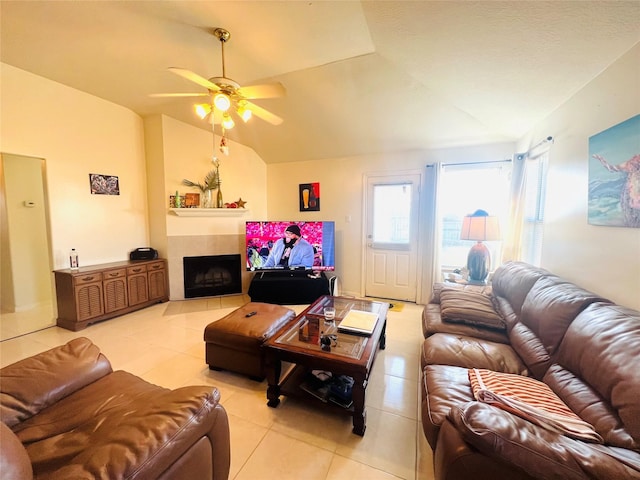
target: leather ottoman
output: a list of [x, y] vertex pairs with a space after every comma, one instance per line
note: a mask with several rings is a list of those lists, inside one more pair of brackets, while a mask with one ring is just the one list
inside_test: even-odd
[[226, 370], [247, 375], [253, 379], [262, 381], [265, 377], [264, 358], [262, 350], [263, 343], [271, 337], [296, 315], [293, 310], [279, 305], [255, 302], [251, 302], [237, 309], [221, 319], [211, 323], [205, 328], [204, 335], [206, 350], [206, 362], [211, 370]]

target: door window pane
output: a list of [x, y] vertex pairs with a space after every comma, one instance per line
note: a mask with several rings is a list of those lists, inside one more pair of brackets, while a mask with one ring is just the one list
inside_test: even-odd
[[410, 236], [410, 220], [411, 210], [412, 188], [412, 184], [398, 184], [394, 185], [373, 185], [373, 243], [409, 244]]

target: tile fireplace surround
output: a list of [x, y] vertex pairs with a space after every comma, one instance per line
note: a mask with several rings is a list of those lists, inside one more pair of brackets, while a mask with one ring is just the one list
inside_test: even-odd
[[185, 300], [184, 287], [183, 257], [211, 255], [240, 254], [242, 262], [241, 270], [243, 294], [247, 292], [253, 273], [245, 271], [244, 266], [247, 257], [244, 253], [245, 245], [245, 235], [237, 235], [213, 235], [191, 236], [170, 236], [167, 240], [167, 254], [169, 278], [170, 301]]

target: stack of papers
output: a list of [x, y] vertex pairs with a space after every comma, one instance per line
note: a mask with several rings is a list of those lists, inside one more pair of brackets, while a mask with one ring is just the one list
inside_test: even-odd
[[338, 330], [343, 332], [364, 335], [371, 335], [376, 325], [378, 318], [378, 313], [364, 311], [352, 309], [347, 314], [338, 326]]

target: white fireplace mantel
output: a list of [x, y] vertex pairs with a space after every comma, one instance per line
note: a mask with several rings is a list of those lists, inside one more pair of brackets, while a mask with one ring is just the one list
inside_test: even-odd
[[250, 210], [242, 208], [170, 208], [169, 210], [178, 216], [193, 217], [227, 217], [242, 216], [250, 212]]

